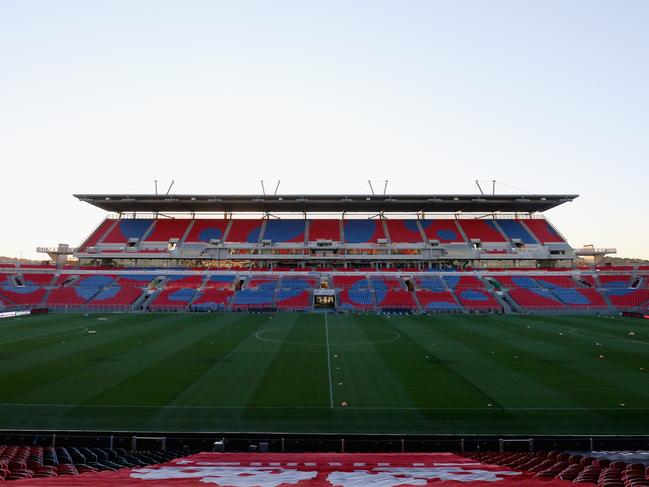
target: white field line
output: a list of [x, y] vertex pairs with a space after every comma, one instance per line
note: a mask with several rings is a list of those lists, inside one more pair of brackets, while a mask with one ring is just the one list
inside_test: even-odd
[[[48, 403], [0, 403], [0, 408], [13, 407], [73, 408], [75, 407], [101, 409], [99, 408], [120, 409], [170, 409], [203, 410], [225, 410], [266, 409], [279, 410], [284, 409], [291, 410], [295, 409], [304, 410], [319, 410], [330, 409], [329, 407], [315, 406], [257, 406], [253, 407], [245, 406], [211, 406], [189, 405], [136, 405], [116, 404]], [[514, 407], [508, 408], [486, 407], [376, 407], [349, 406], [343, 409], [357, 410], [396, 411], [415, 411], [419, 410], [426, 411], [616, 411], [632, 410], [637, 411], [649, 411], [649, 407], [587, 407]]]
[[324, 315], [325, 326], [326, 346], [328, 373], [329, 394], [330, 402], [330, 408], [334, 408], [333, 397], [333, 390], [331, 370], [331, 364], [330, 347], [328, 329], [328, 325], [327, 312]]

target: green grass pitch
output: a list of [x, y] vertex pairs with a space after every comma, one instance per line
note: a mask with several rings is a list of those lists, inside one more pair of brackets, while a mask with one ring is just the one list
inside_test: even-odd
[[201, 314], [53, 314], [0, 321], [0, 428], [146, 431], [223, 432], [489, 434], [649, 434], [649, 323], [642, 320], [584, 316], [500, 316], [447, 315], [421, 316], [209, 313]]

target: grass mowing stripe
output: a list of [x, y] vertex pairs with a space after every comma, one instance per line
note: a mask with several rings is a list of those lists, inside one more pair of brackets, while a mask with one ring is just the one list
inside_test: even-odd
[[331, 372], [331, 357], [329, 337], [328, 328], [328, 322], [327, 313], [325, 313], [324, 316], [325, 331], [326, 343], [327, 367], [328, 373], [329, 397], [330, 401], [330, 408], [334, 408], [333, 389], [332, 379]]

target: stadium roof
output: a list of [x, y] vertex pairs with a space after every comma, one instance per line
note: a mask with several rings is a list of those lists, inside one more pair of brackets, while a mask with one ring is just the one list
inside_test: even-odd
[[458, 194], [416, 195], [282, 195], [171, 195], [140, 194], [136, 195], [122, 194], [74, 194], [76, 198], [105, 210], [118, 213], [129, 212], [287, 212], [393, 212], [401, 213], [422, 212], [444, 213], [465, 212], [542, 212], [575, 199], [578, 195], [462, 195]]

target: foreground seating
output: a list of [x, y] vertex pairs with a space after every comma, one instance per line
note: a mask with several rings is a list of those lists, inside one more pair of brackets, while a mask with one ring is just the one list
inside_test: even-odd
[[167, 462], [176, 458], [189, 455], [194, 452], [187, 450], [160, 450], [128, 453], [124, 449], [75, 447], [56, 447], [0, 445], [0, 481], [78, 475], [87, 472], [95, 472], [107, 470], [117, 470], [123, 468], [134, 468]]

